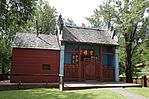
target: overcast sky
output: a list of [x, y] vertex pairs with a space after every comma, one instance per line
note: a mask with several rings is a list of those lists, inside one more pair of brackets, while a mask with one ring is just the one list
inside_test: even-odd
[[61, 13], [63, 17], [64, 18], [68, 18], [73, 19], [75, 23], [79, 26], [81, 26], [83, 22], [87, 27], [89, 24], [87, 20], [86, 21], [85, 17], [88, 17], [93, 14], [93, 10], [98, 7], [98, 5], [104, 0], [45, 0], [50, 2], [49, 3], [50, 5], [55, 7], [57, 9], [58, 13]]

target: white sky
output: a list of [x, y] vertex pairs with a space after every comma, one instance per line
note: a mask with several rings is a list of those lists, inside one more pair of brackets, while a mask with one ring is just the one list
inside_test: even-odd
[[104, 0], [47, 0], [45, 1], [49, 1], [50, 6], [54, 6], [57, 9], [58, 13], [61, 13], [63, 18], [67, 18], [66, 19], [68, 18], [73, 19], [75, 23], [79, 26], [81, 26], [83, 22], [87, 27], [89, 24], [89, 22], [84, 18], [87, 17], [88, 17], [93, 14], [93, 10], [98, 7], [98, 5]]

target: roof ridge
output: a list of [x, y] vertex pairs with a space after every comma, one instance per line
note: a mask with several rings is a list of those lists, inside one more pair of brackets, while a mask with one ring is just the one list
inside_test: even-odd
[[77, 26], [66, 25], [66, 27], [73, 28], [82, 29], [95, 30], [100, 31], [104, 31], [106, 30], [102, 30], [98, 28], [85, 27]]

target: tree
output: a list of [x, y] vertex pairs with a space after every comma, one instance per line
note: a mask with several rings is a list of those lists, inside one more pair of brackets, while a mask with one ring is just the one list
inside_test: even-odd
[[35, 11], [34, 20], [29, 20], [27, 25], [25, 26], [27, 27], [23, 27], [22, 30], [24, 32], [30, 32], [32, 33], [37, 31], [38, 28], [38, 32], [41, 34], [45, 34], [54, 33], [53, 29], [54, 31], [56, 24], [56, 13], [57, 15], [56, 9], [51, 7], [48, 2], [42, 1], [44, 0], [38, 0], [40, 1], [36, 2]]
[[[136, 60], [137, 60], [137, 64], [142, 63], [143, 65], [145, 65], [145, 69], [147, 69], [148, 68], [148, 70], [149, 70], [149, 40], [144, 41], [144, 43], [138, 47], [135, 53], [136, 56], [138, 56], [136, 57], [137, 59]], [[135, 59], [134, 59], [135, 60]], [[149, 71], [148, 72], [149, 72]]]
[[6, 73], [6, 70], [7, 72], [10, 65], [11, 49], [10, 45], [14, 35], [15, 35], [15, 33], [19, 31], [22, 26], [25, 26], [26, 22], [34, 17], [31, 16], [34, 14], [34, 2], [32, 2], [37, 0], [1, 0], [0, 3], [0, 67], [2, 71], [2, 73]]
[[[113, 0], [111, 3], [111, 0], [108, 0], [106, 1], [96, 9], [98, 13], [94, 13], [94, 16], [98, 16], [99, 20], [101, 18], [103, 18], [103, 22], [106, 24], [109, 22], [111, 22], [115, 28], [116, 32], [120, 36], [124, 38], [124, 45], [121, 45], [125, 47], [125, 68], [126, 82], [132, 82], [132, 66], [133, 60], [132, 60], [134, 53], [139, 45], [143, 43], [140, 42], [144, 42], [145, 35], [148, 33], [147, 29], [147, 25], [149, 25], [149, 21], [148, 17], [144, 17], [144, 13], [149, 5], [149, 4], [148, 0]], [[92, 23], [90, 24], [94, 24], [93, 21], [88, 21]]]
[[7, 73], [8, 73], [9, 68], [11, 61], [10, 63], [11, 49], [10, 47], [7, 43], [7, 42], [6, 38], [2, 38], [4, 39], [1, 39], [0, 44], [0, 69], [2, 74]]
[[88, 19], [86, 16], [86, 19], [90, 22], [91, 26], [92, 27], [96, 28], [100, 28], [101, 29], [104, 24], [103, 25], [102, 19], [104, 18], [100, 17], [99, 19], [100, 14], [99, 16], [99, 12], [100, 13], [98, 9], [95, 9], [94, 12], [95, 14], [90, 16]]
[[13, 30], [13, 32], [14, 32], [18, 31], [21, 26], [26, 25], [24, 24], [28, 21], [26, 20], [32, 19], [32, 15], [34, 10], [34, 3], [33, 1], [23, 0], [24, 1], [20, 0], [1, 0], [0, 3], [0, 29], [1, 35], [8, 35], [6, 36], [10, 35], [11, 38], [12, 34], [11, 36]]
[[71, 19], [67, 18], [66, 21], [64, 18], [65, 25], [68, 26], [76, 26], [75, 22]]

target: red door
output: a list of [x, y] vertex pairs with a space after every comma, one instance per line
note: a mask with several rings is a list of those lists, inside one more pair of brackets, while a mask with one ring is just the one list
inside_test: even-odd
[[84, 80], [95, 80], [95, 58], [94, 57], [92, 58], [84, 58]]

